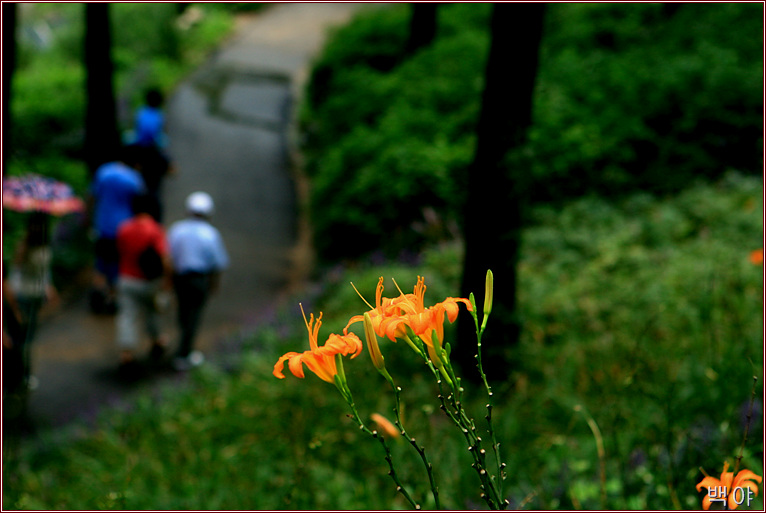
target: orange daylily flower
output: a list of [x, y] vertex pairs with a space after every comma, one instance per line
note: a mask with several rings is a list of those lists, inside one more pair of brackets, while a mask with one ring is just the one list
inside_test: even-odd
[[[357, 290], [357, 292], [365, 303], [371, 308], [367, 313], [369, 314], [374, 330], [378, 336], [384, 336], [380, 329], [380, 325], [386, 316], [386, 312], [390, 305], [392, 300], [388, 298], [383, 298], [382, 295], [384, 288], [383, 284], [384, 278], [381, 276], [376, 288], [376, 307], [371, 306]], [[348, 328], [353, 324], [359, 322], [364, 322], [364, 315], [356, 315], [351, 318], [343, 330], [344, 335], [348, 333]]]
[[763, 248], [752, 251], [749, 256], [750, 262], [755, 265], [763, 265], [764, 261], [764, 255]]
[[[423, 277], [418, 276], [418, 280], [411, 294], [406, 294], [400, 291], [400, 296], [392, 299], [382, 297], [383, 285], [383, 276], [379, 280], [376, 296], [376, 305], [369, 313], [375, 333], [379, 336], [385, 336], [394, 341], [405, 334], [405, 325], [410, 326], [416, 335], [420, 336], [426, 345], [432, 345], [431, 330], [436, 329], [441, 342], [443, 338], [443, 321], [445, 313], [451, 323], [455, 321], [459, 312], [459, 303], [463, 302], [470, 311], [473, 309], [469, 299], [448, 297], [442, 302], [428, 308], [425, 307], [424, 298], [426, 288]], [[359, 315], [351, 318], [343, 332], [346, 333], [351, 324], [363, 321], [363, 316]]]
[[[727, 472], [728, 468], [728, 464], [726, 461], [720, 479], [710, 476], [703, 478], [696, 486], [697, 492], [701, 491], [703, 487], [707, 489], [715, 487], [717, 491], [721, 489], [726, 496], [729, 511], [738, 508], [736, 500], [735, 490], [739, 488], [753, 490], [754, 496], [758, 496], [758, 485], [752, 481], [762, 482], [762, 477], [755, 474], [751, 470], [744, 469], [737, 473], [736, 477], [733, 476], [733, 472]], [[702, 505], [704, 510], [708, 510], [712, 502], [709, 492], [703, 500]]]
[[343, 335], [331, 334], [323, 346], [319, 346], [317, 341], [322, 315], [321, 311], [316, 323], [312, 313], [308, 322], [301, 306], [305, 324], [309, 334], [310, 350], [301, 353], [289, 352], [280, 357], [274, 366], [273, 375], [281, 380], [285, 378], [283, 373], [284, 361], [288, 360], [288, 368], [297, 378], [304, 378], [303, 363], [321, 379], [330, 383], [335, 383], [335, 377], [338, 373], [335, 358], [338, 353], [344, 356], [350, 355], [353, 359], [362, 351], [362, 342], [354, 333]]

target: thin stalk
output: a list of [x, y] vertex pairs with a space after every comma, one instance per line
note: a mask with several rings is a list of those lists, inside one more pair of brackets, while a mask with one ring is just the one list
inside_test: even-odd
[[748, 411], [746, 419], [746, 423], [745, 427], [743, 440], [740, 449], [739, 454], [735, 462], [735, 465], [733, 471], [733, 476], [737, 475], [741, 462], [743, 455], [744, 448], [746, 444], [748, 437], [749, 429], [751, 421], [754, 402], [755, 394], [755, 389], [757, 382], [757, 376], [753, 376], [753, 384]]
[[581, 412], [591, 430], [596, 442], [598, 456], [600, 467], [600, 480], [601, 506], [602, 508], [606, 508], [606, 502], [607, 498], [606, 491], [606, 475], [605, 460], [606, 458], [603, 440], [599, 427], [591, 415], [580, 405], [576, 405], [575, 410]]
[[[483, 369], [482, 360], [482, 336], [486, 328], [487, 323], [492, 306], [491, 299], [487, 302], [485, 297], [484, 315], [481, 326], [479, 327], [477, 311], [473, 294], [470, 294], [470, 300], [474, 307], [472, 313], [476, 329], [477, 341], [477, 367], [486, 390], [488, 401], [486, 406], [487, 412], [486, 419], [494, 453], [497, 467], [497, 477], [500, 497], [504, 497], [505, 464], [502, 460], [499, 449], [500, 445], [497, 440], [492, 420], [492, 401], [493, 393]], [[491, 297], [492, 293], [492, 289], [490, 283], [491, 273], [488, 272], [487, 288], [486, 295]], [[508, 502], [504, 499], [504, 503], [507, 507]]]
[[380, 442], [386, 454], [385, 459], [389, 466], [389, 473], [396, 485], [396, 490], [403, 495], [403, 496], [415, 510], [420, 510], [421, 506], [414, 501], [404, 487], [399, 479], [394, 467], [391, 453], [389, 447], [385, 442], [384, 437], [380, 435], [375, 431], [370, 430], [363, 422], [358, 413], [352, 399], [347, 398], [347, 402], [353, 413], [351, 416], [358, 424], [361, 430], [362, 430]]
[[440, 389], [439, 399], [441, 403], [441, 408], [445, 413], [461, 430], [468, 444], [468, 449], [474, 460], [472, 467], [476, 470], [480, 480], [482, 492], [481, 497], [492, 510], [505, 509], [507, 502], [501, 499], [494, 481], [486, 470], [485, 458], [486, 452], [481, 446], [481, 438], [476, 435], [476, 428], [471, 419], [466, 414], [464, 409], [457, 403], [454, 393], [445, 398], [440, 372], [436, 369], [431, 361], [427, 360], [426, 362], [434, 376]]
[[394, 410], [396, 418], [396, 424], [400, 431], [402, 436], [407, 439], [419, 454], [426, 469], [435, 503], [435, 509], [441, 510], [437, 485], [436, 485], [433, 473], [433, 465], [429, 462], [425, 453], [425, 448], [418, 445], [415, 438], [409, 436], [404, 427], [401, 419], [400, 408], [401, 403], [400, 400], [401, 388], [396, 386], [392, 381], [389, 382], [395, 394], [395, 405]]

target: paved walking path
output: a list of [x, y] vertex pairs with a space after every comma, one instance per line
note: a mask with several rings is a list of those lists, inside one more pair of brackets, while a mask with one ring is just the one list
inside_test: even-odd
[[[165, 182], [166, 224], [183, 217], [183, 199], [191, 192], [204, 189], [214, 197], [217, 208], [212, 222], [219, 228], [230, 253], [232, 265], [224, 275], [219, 293], [209, 302], [197, 346], [213, 360], [222, 340], [254, 323], [307, 268], [305, 238], [298, 226], [296, 185], [290, 165], [291, 118], [296, 99], [305, 82], [310, 60], [319, 50], [328, 27], [347, 20], [360, 4], [335, 3], [331, 4], [274, 4], [261, 13], [241, 18], [236, 35], [212, 59], [174, 92], [167, 105], [169, 148], [179, 172]], [[90, 315], [85, 296], [53, 313], [41, 323], [33, 348], [33, 371], [40, 383], [29, 399], [29, 414], [37, 426], [59, 426], [73, 420], [92, 417], [102, 405], [117, 402], [147, 381], [127, 385], [116, 377], [117, 353], [113, 340], [114, 318]], [[172, 317], [168, 313], [167, 324], [173, 339], [176, 332]]]

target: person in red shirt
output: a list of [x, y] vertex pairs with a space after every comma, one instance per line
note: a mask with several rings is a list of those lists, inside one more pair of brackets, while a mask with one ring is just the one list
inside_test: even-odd
[[151, 357], [158, 358], [164, 354], [166, 342], [160, 331], [160, 317], [156, 304], [156, 296], [161, 290], [170, 288], [170, 280], [164, 277], [164, 269], [169, 269], [167, 243], [164, 230], [154, 217], [157, 210], [156, 200], [150, 195], [138, 195], [133, 202], [134, 216], [119, 225], [116, 240], [119, 258], [117, 292], [119, 309], [116, 321], [117, 343], [120, 350], [120, 371], [130, 372], [136, 368], [135, 351], [139, 343], [139, 317], [143, 315], [146, 331], [152, 342]]

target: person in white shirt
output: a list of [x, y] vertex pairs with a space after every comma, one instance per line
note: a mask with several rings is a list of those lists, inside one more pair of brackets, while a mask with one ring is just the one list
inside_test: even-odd
[[214, 210], [214, 201], [206, 192], [195, 192], [188, 196], [185, 204], [188, 217], [173, 224], [168, 231], [168, 242], [173, 271], [173, 286], [177, 300], [180, 339], [178, 351], [173, 361], [174, 367], [178, 370], [186, 370], [203, 362], [204, 358], [200, 352], [193, 350], [194, 342], [206, 303], [211, 293], [218, 288], [221, 272], [229, 265], [229, 258], [225, 246], [218, 230], [210, 224], [209, 220]]

